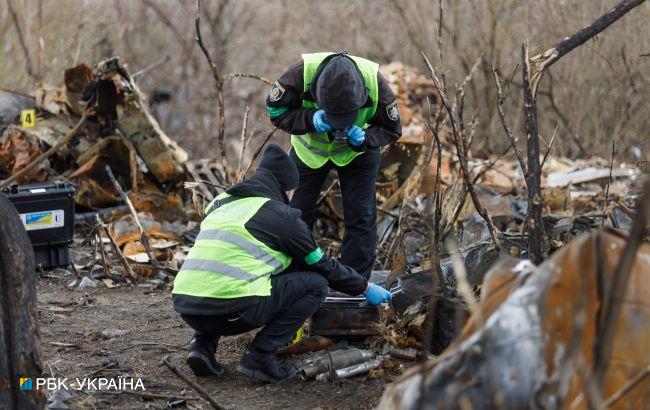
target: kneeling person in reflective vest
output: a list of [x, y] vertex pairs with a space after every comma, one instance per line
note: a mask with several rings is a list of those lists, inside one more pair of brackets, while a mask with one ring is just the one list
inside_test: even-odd
[[281, 366], [272, 355], [275, 350], [288, 342], [308, 317], [314, 313], [325, 298], [329, 287], [351, 295], [363, 294], [370, 303], [377, 304], [390, 300], [391, 293], [368, 281], [352, 269], [325, 255], [316, 243], [310, 230], [302, 220], [299, 211], [288, 206], [291, 195], [298, 184], [298, 172], [295, 164], [281, 148], [271, 144], [265, 152], [256, 173], [247, 180], [232, 187], [208, 204], [199, 234], [174, 282], [173, 295], [174, 308], [195, 332], [189, 348], [187, 363], [197, 376], [222, 375], [224, 370], [214, 357], [220, 336], [240, 334], [262, 326], [237, 366], [237, 371], [265, 382], [277, 382], [296, 375], [296, 369], [291, 366]]

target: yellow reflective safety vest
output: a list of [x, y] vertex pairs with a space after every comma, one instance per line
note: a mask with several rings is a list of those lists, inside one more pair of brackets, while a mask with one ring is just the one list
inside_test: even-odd
[[[303, 135], [291, 135], [291, 143], [296, 153], [303, 163], [313, 169], [321, 168], [329, 159], [338, 166], [344, 166], [350, 163], [354, 158], [363, 153], [352, 150], [347, 143], [337, 143], [330, 141], [326, 133], [319, 133], [315, 132]], [[378, 98], [378, 64], [366, 59], [354, 56], [348, 56], [353, 59], [361, 73], [373, 106], [361, 108], [354, 124], [367, 129], [369, 120], [373, 118], [377, 110]], [[304, 65], [304, 91], [307, 91], [322, 60], [335, 53], [326, 52], [320, 53], [302, 54]], [[311, 108], [320, 109], [315, 102], [303, 100], [301, 105], [305, 108]]]
[[245, 225], [269, 199], [261, 197], [248, 197], [235, 200], [210, 211], [214, 202], [231, 196], [223, 192], [205, 208], [207, 215], [201, 224], [198, 236], [174, 282], [173, 293], [199, 297], [226, 299], [250, 296], [268, 296], [271, 292], [271, 276], [285, 270], [291, 262], [291, 256], [272, 249], [257, 239], [245, 229]]

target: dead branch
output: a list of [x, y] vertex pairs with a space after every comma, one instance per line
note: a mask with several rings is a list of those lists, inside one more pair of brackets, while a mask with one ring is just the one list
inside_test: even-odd
[[[322, 202], [330, 193], [334, 188], [339, 181], [338, 179], [334, 179], [330, 185], [320, 196], [316, 203], [316, 207], [318, 207]], [[389, 211], [387, 211], [378, 207], [378, 210], [390, 215]]]
[[151, 263], [156, 270], [158, 274], [162, 273], [164, 269], [160, 267], [155, 258], [155, 256], [149, 240], [144, 228], [131, 201], [126, 194], [114, 176], [109, 165], [106, 165], [106, 172], [114, 187], [120, 196], [127, 205], [136, 226], [140, 233], [142, 243], [149, 258]]
[[444, 89], [434, 69], [425, 54], [421, 52], [423, 58], [436, 88], [441, 98], [443, 105], [448, 113], [449, 121], [451, 125], [454, 144], [456, 146], [457, 156], [461, 166], [462, 175], [467, 189], [475, 208], [479, 214], [485, 221], [496, 249], [500, 254], [501, 247], [496, 237], [494, 226], [486, 210], [479, 201], [474, 185], [471, 180], [469, 173], [467, 162], [455, 117], [450, 105]]
[[529, 240], [529, 254], [531, 261], [535, 264], [540, 264], [545, 258], [544, 244], [544, 228], [542, 219], [543, 203], [541, 188], [541, 171], [539, 137], [536, 98], [531, 82], [530, 61], [528, 54], [528, 47], [525, 42], [522, 47], [522, 79], [523, 87], [525, 127], [527, 139], [527, 167], [526, 182], [528, 193], [527, 223]]
[[525, 178], [528, 173], [527, 167], [522, 154], [517, 145], [518, 139], [513, 133], [509, 126], [507, 119], [503, 110], [503, 105], [508, 95], [503, 95], [501, 82], [497, 72], [496, 67], [492, 66], [492, 69], [494, 76], [497, 89], [497, 108], [498, 114], [507, 137], [522, 170], [524, 176]]
[[[605, 201], [603, 207], [603, 213], [604, 213], [609, 199], [609, 195], [610, 185], [612, 181], [612, 177], [613, 167], [615, 152], [615, 139], [612, 139], [612, 147], [610, 164], [609, 171], [609, 176], [606, 188]], [[603, 223], [604, 225], [604, 221], [603, 219]]]
[[195, 382], [178, 370], [175, 366], [170, 363], [168, 359], [170, 357], [166, 356], [161, 359], [161, 363], [165, 365], [173, 373], [194, 389], [198, 393], [215, 409], [224, 409], [205, 389]]
[[248, 118], [250, 107], [246, 106], [243, 118], [242, 124], [241, 137], [240, 135], [241, 143], [241, 147], [239, 160], [236, 175], [236, 179], [239, 183], [240, 179], [241, 169], [243, 161], [246, 143], [246, 136], [248, 124]]
[[505, 156], [507, 155], [511, 148], [511, 146], [508, 146], [504, 151], [492, 160], [487, 164], [478, 172], [477, 173], [472, 180], [472, 181], [475, 185], [480, 179], [482, 177], [487, 173], [487, 171], [491, 170], [497, 162]]
[[[96, 225], [95, 230], [95, 236], [94, 234], [95, 241], [98, 245], [99, 246], [100, 254], [103, 266], [104, 266], [105, 274], [110, 275], [110, 268], [107, 261], [106, 256], [106, 254], [103, 241], [99, 227], [99, 225]], [[96, 220], [100, 218], [96, 214]]]
[[[224, 82], [219, 72], [219, 71], [203, 41], [200, 29], [201, 4], [200, 0], [197, 0], [197, 12], [195, 22], [196, 40], [208, 63], [211, 69], [212, 74], [215, 81], [219, 108], [219, 117], [218, 142], [220, 153], [224, 169], [226, 169], [226, 163], [227, 163], [224, 143], [225, 129], [225, 113], [223, 88]], [[226, 171], [225, 176], [227, 182], [228, 180], [228, 174]]]
[[268, 85], [273, 85], [273, 82], [263, 77], [251, 74], [245, 73], [241, 73], [238, 72], [234, 73], [230, 73], [225, 76], [224, 77], [224, 82], [225, 82], [233, 78], [247, 78], [256, 79]]
[[86, 115], [84, 114], [79, 121], [64, 137], [45, 152], [31, 162], [22, 169], [10, 177], [0, 183], [0, 187], [8, 186], [9, 185], [29, 172], [46, 159], [53, 155], [61, 148], [71, 141], [73, 137], [75, 137], [81, 128], [85, 123], [87, 119]]
[[452, 260], [454, 271], [454, 276], [456, 280], [456, 286], [460, 294], [466, 302], [471, 315], [477, 319], [481, 327], [484, 325], [485, 321], [471, 286], [467, 277], [467, 271], [464, 262], [460, 256], [461, 250], [457, 242], [451, 239], [447, 243], [447, 250]]
[[136, 81], [141, 78], [144, 74], [161, 66], [171, 60], [171, 58], [169, 55], [165, 55], [156, 61], [150, 64], [139, 70], [135, 73], [132, 76], [132, 80]]
[[[125, 390], [119, 391], [97, 390], [95, 392], [103, 394], [118, 395], [124, 394], [137, 396], [142, 397], [148, 399], [169, 399], [175, 395], [171, 394], [151, 393], [144, 392]], [[186, 401], [200, 400], [200, 397], [188, 396], [183, 395], [181, 398]]]
[[126, 272], [133, 281], [137, 283], [137, 276], [129, 265], [128, 261], [123, 253], [117, 244], [109, 228], [99, 216], [96, 216], [96, 220], [98, 225], [102, 228], [109, 239], [116, 253], [119, 257], [124, 267]]
[[641, 4], [646, 0], [623, 0], [612, 9], [600, 17], [591, 24], [585, 27], [573, 35], [564, 39], [551, 48], [541, 53], [534, 56], [529, 59], [530, 69], [530, 88], [533, 96], [536, 94], [537, 86], [542, 76], [543, 72], [565, 55], [574, 49], [578, 47], [604, 30], [634, 8]]
[[259, 156], [261, 153], [263, 148], [278, 129], [277, 127], [274, 127], [265, 137], [255, 152], [244, 174], [244, 178], [246, 174], [247, 175], [252, 168], [255, 161]]
[[547, 144], [547, 149], [541, 162], [541, 168], [543, 169], [545, 163], [548, 157], [553, 146], [558, 128], [559, 127], [559, 123], [557, 123], [553, 133], [550, 141], [548, 145]]
[[613, 406], [621, 398], [631, 390], [635, 386], [643, 380], [650, 372], [650, 365], [648, 365], [640, 371], [625, 384], [622, 388], [607, 399], [603, 404], [603, 408], [607, 408]]
[[650, 212], [650, 179], [646, 179], [643, 188], [643, 195], [638, 206], [632, 229], [613, 275], [610, 290], [603, 299], [602, 314], [598, 322], [599, 326], [595, 349], [596, 354], [594, 360], [594, 381], [598, 390], [602, 391], [604, 379], [611, 357], [615, 331], [622, 309], [622, 304], [638, 249], [644, 240]]

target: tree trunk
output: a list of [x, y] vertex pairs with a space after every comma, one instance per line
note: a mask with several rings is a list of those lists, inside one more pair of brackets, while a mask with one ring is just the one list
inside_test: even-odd
[[[15, 208], [5, 196], [0, 193], [0, 371], [0, 408], [16, 410], [21, 409], [42, 409], [45, 404], [45, 396], [35, 389], [37, 383], [34, 379], [42, 375], [37, 310], [35, 264], [32, 246]], [[34, 390], [30, 391], [20, 389], [20, 378], [31, 378]]]
[[543, 206], [541, 188], [541, 169], [537, 114], [536, 97], [530, 81], [530, 69], [527, 44], [522, 47], [522, 69], [525, 125], [527, 146], [527, 166], [526, 183], [528, 191], [528, 199], [527, 220], [529, 239], [529, 257], [533, 263], [540, 264], [544, 259], [544, 229], [542, 221], [542, 210]]

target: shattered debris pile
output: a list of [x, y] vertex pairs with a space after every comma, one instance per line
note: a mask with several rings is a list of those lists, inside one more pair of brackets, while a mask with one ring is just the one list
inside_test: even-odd
[[[592, 366], [595, 360], [591, 347], [599, 306], [623, 244], [620, 235], [630, 232], [641, 190], [639, 169], [631, 164], [617, 164], [597, 158], [578, 160], [549, 156], [544, 164], [542, 179], [548, 262], [537, 268], [519, 260], [501, 259], [487, 226], [468, 196], [433, 82], [413, 68], [396, 62], [380, 68], [398, 97], [404, 135], [397, 143], [385, 148], [376, 186], [378, 253], [373, 279], [396, 292], [390, 308], [359, 307], [359, 300], [332, 294], [311, 322], [313, 334], [278, 354], [294, 354], [331, 349], [339, 339], [359, 339], [373, 350], [351, 371], [321, 373], [323, 380], [390, 368], [392, 358], [414, 360], [428, 337], [432, 337], [430, 353], [441, 355], [406, 373], [385, 392], [381, 407], [417, 407], [421, 392], [434, 400], [432, 406], [443, 407], [436, 399], [452, 397], [480, 408], [485, 397], [507, 401], [510, 407], [526, 406], [532, 396], [541, 407], [554, 407], [554, 403], [584, 403], [584, 376], [570, 372], [567, 361], [577, 362], [577, 368]], [[72, 267], [78, 277], [68, 286], [113, 288], [145, 279], [158, 292], [180, 268], [195, 237], [202, 208], [228, 185], [230, 175], [239, 175], [213, 159], [188, 160], [186, 152], [164, 133], [147, 109], [143, 95], [126, 68], [115, 57], [91, 67], [84, 64], [65, 70], [64, 87], [39, 86], [33, 99], [0, 91], [0, 186], [65, 179], [76, 187], [77, 227]], [[509, 155], [482, 157], [469, 153], [468, 163], [479, 197], [493, 223], [504, 254], [526, 258], [528, 245], [525, 226], [528, 194], [518, 162]], [[645, 364], [638, 362], [649, 344], [647, 302], [650, 291], [643, 279], [650, 251], [644, 246], [636, 260], [614, 351], [616, 362], [605, 375], [606, 396], [615, 392]], [[325, 183], [317, 205], [316, 235], [322, 248], [337, 258], [343, 237], [344, 218], [339, 181], [333, 172]], [[440, 159], [441, 222], [440, 278], [434, 282], [431, 258], [430, 195]], [[462, 261], [469, 287], [480, 299], [478, 312], [460, 295], [456, 257]], [[18, 123], [21, 109], [36, 108], [37, 120], [31, 128]], [[442, 150], [431, 155], [433, 121], [437, 121]], [[432, 330], [426, 326], [432, 294], [437, 302]], [[629, 397], [630, 408], [648, 391], [648, 384]], [[134, 212], [128, 207], [115, 182], [125, 190]], [[617, 232], [584, 234], [602, 226]], [[108, 169], [116, 176], [112, 182]]]
[[[185, 208], [187, 199], [181, 183], [185, 182], [187, 153], [165, 134], [147, 110], [143, 95], [125, 67], [115, 58], [100, 62], [93, 69], [84, 63], [65, 70], [63, 87], [39, 86], [33, 99], [21, 96], [17, 111], [5, 110], [0, 128], [0, 177], [4, 178], [2, 185], [64, 180], [71, 182], [76, 189], [77, 222], [95, 224], [95, 214], [110, 223], [113, 236], [121, 250], [134, 264], [136, 273], [152, 277], [153, 269], [140, 241], [140, 235], [127, 208], [108, 175], [107, 167], [111, 169], [120, 185], [125, 189], [151, 240], [156, 259], [170, 263], [171, 268], [178, 268], [178, 259], [187, 248], [179, 245], [188, 221], [196, 217], [191, 207]], [[97, 265], [98, 243], [110, 249], [106, 234], [93, 228], [91, 236], [84, 229], [77, 239], [79, 245], [78, 256], [84, 256], [84, 245], [95, 245], [95, 252], [88, 262], [75, 265], [81, 269], [87, 269], [94, 279], [105, 277], [110, 269]], [[37, 117], [33, 126], [24, 126], [18, 123], [20, 109], [36, 109]], [[16, 96], [3, 92], [0, 96], [0, 101], [16, 101]], [[122, 271], [118, 263], [112, 270]], [[110, 275], [115, 280], [121, 275]]]

